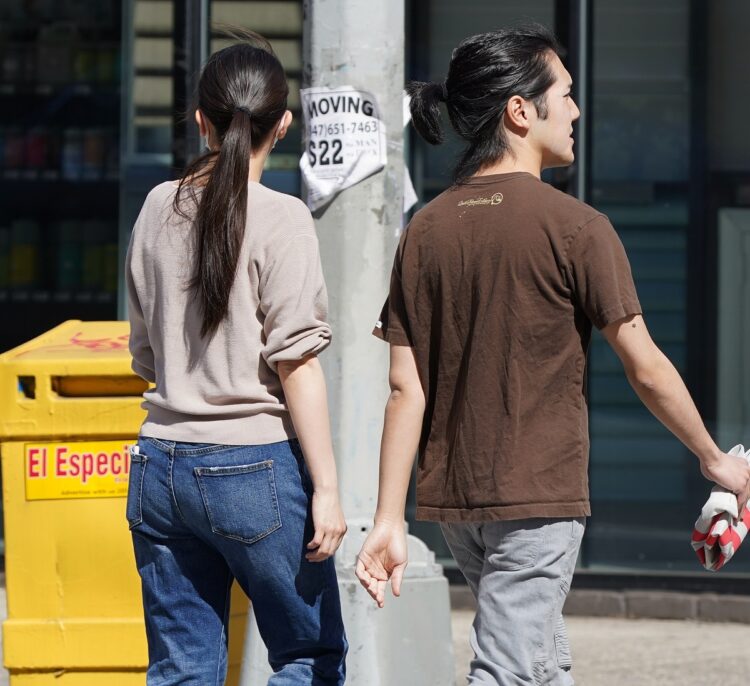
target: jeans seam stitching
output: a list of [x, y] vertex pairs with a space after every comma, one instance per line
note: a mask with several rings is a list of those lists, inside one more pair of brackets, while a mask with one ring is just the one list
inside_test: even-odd
[[167, 443], [163, 442], [159, 439], [152, 437], [143, 437], [143, 440], [150, 441], [156, 444], [158, 448], [164, 451], [164, 452], [168, 452], [172, 450], [173, 446], [168, 445]]
[[275, 481], [275, 474], [273, 468], [273, 463], [269, 469], [269, 482], [273, 506], [276, 513], [277, 526], [274, 530], [281, 528], [282, 524], [281, 517], [281, 511], [278, 502], [277, 491]]
[[[145, 478], [145, 471], [148, 458], [146, 455], [141, 455], [142, 459], [139, 461], [142, 466], [140, 470], [140, 476], [138, 488], [136, 517], [132, 523], [129, 522], [129, 528], [131, 529], [141, 524], [143, 520], [143, 510], [142, 501], [143, 485]], [[133, 462], [131, 457], [131, 471]]]
[[273, 466], [273, 460], [264, 460], [264, 461], [246, 465], [231, 465], [223, 467], [194, 467], [195, 473], [201, 476], [218, 476], [238, 474], [253, 473]]
[[174, 459], [174, 455], [170, 454], [168, 459], [169, 463], [168, 471], [169, 473], [169, 482], [170, 490], [172, 498], [177, 514], [184, 524], [190, 528], [182, 512], [176, 497], [176, 493], [174, 487], [173, 469]]
[[201, 448], [190, 449], [188, 448], [179, 448], [175, 450], [177, 456], [184, 457], [198, 457], [210, 454], [226, 451], [234, 450], [242, 446], [232, 445], [217, 445]]
[[[219, 673], [221, 661], [220, 659], [221, 651], [227, 626], [230, 604], [230, 597], [233, 577], [229, 569], [227, 572], [227, 585], [225, 595], [225, 604], [223, 616], [222, 628], [220, 634], [218, 650], [216, 673], [216, 678], [215, 682], [216, 686], [220, 686]], [[227, 663], [228, 661], [228, 645], [227, 647]]]

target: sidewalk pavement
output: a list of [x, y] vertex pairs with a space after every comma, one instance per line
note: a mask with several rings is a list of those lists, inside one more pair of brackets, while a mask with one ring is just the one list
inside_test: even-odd
[[[572, 617], [567, 620], [574, 660], [574, 676], [577, 686], [744, 686], [750, 681], [750, 626], [742, 624], [704, 623], [695, 621]], [[472, 654], [467, 641], [474, 611], [462, 609], [451, 612], [457, 686], [466, 686], [465, 676]], [[0, 613], [4, 619], [6, 611], [5, 589], [0, 586]], [[8, 672], [4, 668], [0, 672], [0, 686], [9, 686]], [[103, 684], [100, 686], [117, 686], [117, 684]], [[409, 686], [404, 683], [389, 686]]]
[[[707, 623], [688, 620], [667, 620], [576, 617], [566, 618], [573, 657], [573, 675], [577, 686], [746, 686], [750, 681], [750, 626], [742, 624]], [[456, 661], [456, 686], [466, 686], [465, 676], [472, 654], [468, 644], [468, 637], [473, 615], [473, 610], [455, 610], [452, 614], [453, 642]]]

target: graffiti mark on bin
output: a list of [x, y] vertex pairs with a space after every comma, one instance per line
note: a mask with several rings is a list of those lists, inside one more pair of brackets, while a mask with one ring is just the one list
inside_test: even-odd
[[75, 350], [86, 349], [93, 352], [110, 352], [128, 349], [129, 334], [91, 339], [85, 339], [82, 332], [78, 332], [70, 338], [69, 342], [43, 346], [23, 351], [14, 357], [18, 358], [31, 353], [48, 352], [64, 352], [73, 349]]
[[79, 333], [70, 338], [70, 345], [83, 347], [95, 351], [123, 350], [128, 348], [129, 333], [120, 336], [95, 339], [81, 339], [82, 333]]

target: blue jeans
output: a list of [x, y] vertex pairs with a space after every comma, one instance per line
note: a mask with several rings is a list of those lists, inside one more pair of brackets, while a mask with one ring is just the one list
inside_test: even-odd
[[297, 440], [254, 446], [231, 446], [184, 443], [141, 437], [132, 452], [127, 511], [142, 588], [149, 656], [147, 686], [188, 685], [210, 686], [224, 684], [227, 666], [227, 640], [230, 588], [235, 578], [252, 602], [261, 635], [269, 651], [269, 661], [274, 671], [268, 686], [338, 686], [344, 683], [347, 645], [341, 614], [339, 594], [333, 559], [315, 563], [305, 560], [305, 547], [314, 535], [310, 510], [312, 487]]
[[475, 686], [573, 686], [572, 663], [562, 611], [569, 589], [585, 526], [585, 519], [537, 519], [468, 523], [442, 523], [441, 528], [447, 543], [477, 602], [477, 611], [470, 636], [470, 642], [475, 655], [471, 663], [468, 683]]

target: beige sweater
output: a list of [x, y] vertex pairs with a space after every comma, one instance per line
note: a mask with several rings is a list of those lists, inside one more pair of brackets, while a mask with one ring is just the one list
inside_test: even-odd
[[230, 295], [228, 316], [210, 340], [200, 337], [201, 316], [194, 293], [185, 288], [193, 272], [192, 225], [171, 212], [177, 183], [169, 181], [154, 188], [147, 197], [134, 227], [126, 260], [126, 280], [129, 300], [130, 342], [134, 372], [156, 385], [144, 394], [147, 415], [140, 434], [174, 441], [241, 445], [266, 444], [295, 436], [275, 364], [321, 352], [330, 343], [331, 331], [327, 321], [327, 296], [320, 263], [318, 244], [310, 212], [300, 200], [265, 188], [255, 181], [249, 184], [247, 224], [236, 279]]

